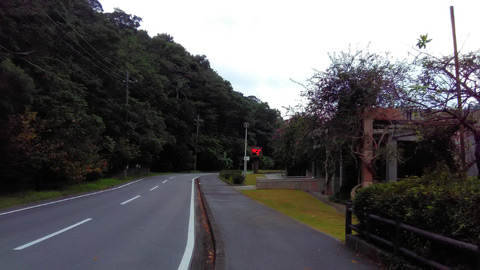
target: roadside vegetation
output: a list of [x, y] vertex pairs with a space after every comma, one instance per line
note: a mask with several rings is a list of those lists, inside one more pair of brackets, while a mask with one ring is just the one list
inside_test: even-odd
[[256, 181], [257, 177], [265, 177], [265, 175], [263, 174], [257, 174], [249, 173], [244, 177], [242, 171], [234, 170], [221, 170], [219, 174], [219, 178], [224, 181], [230, 184], [239, 185], [256, 185]]
[[332, 207], [322, 202], [313, 196], [303, 191], [295, 190], [249, 190], [247, 191], [242, 191], [242, 193], [288, 216], [317, 230], [321, 231], [342, 241], [345, 241], [345, 215], [339, 213]]
[[[140, 28], [142, 18], [118, 9], [105, 13], [99, 0], [47, 1], [0, 1], [0, 131], [0, 192], [12, 192], [56, 189], [68, 184], [77, 184], [120, 172], [127, 168], [149, 168], [155, 171], [187, 171], [195, 168], [202, 171], [217, 171], [224, 168], [232, 168], [239, 164], [244, 151], [244, 122], [250, 122], [248, 144], [262, 146], [266, 156], [273, 152], [269, 143], [275, 130], [282, 121], [280, 112], [254, 96], [246, 96], [234, 90], [231, 84], [212, 69], [206, 55], [192, 55], [168, 33], [151, 36]], [[273, 165], [273, 160], [264, 157], [264, 162]]]
[[0, 209], [41, 201], [46, 200], [54, 199], [62, 197], [81, 193], [90, 192], [106, 189], [138, 179], [146, 177], [164, 174], [169, 174], [167, 173], [150, 173], [141, 176], [129, 177], [121, 179], [117, 178], [106, 178], [74, 185], [67, 186], [62, 189], [40, 191], [30, 190], [6, 194], [0, 194]]
[[239, 185], [243, 183], [244, 183], [245, 179], [242, 173], [242, 171], [236, 170], [221, 170], [219, 174], [219, 178], [227, 183], [232, 184]]
[[[405, 223], [424, 230], [476, 245], [478, 244], [480, 232], [480, 180], [476, 178], [462, 179], [461, 175], [449, 173], [448, 168], [440, 167], [435, 171], [418, 178], [411, 178], [403, 181], [372, 185], [371, 187], [359, 190], [354, 202], [355, 213], [360, 219], [360, 226], [364, 231], [366, 227], [366, 221], [362, 213], [369, 212], [394, 221], [398, 216]], [[402, 245], [407, 248], [425, 257], [436, 261], [455, 269], [470, 269], [469, 264], [474, 267], [474, 256], [468, 253], [445, 247], [435, 242], [426, 240], [412, 233], [403, 233], [402, 238]], [[391, 227], [374, 224], [371, 229], [377, 234], [386, 239], [392, 239], [392, 232]]]
[[265, 177], [265, 175], [263, 174], [247, 174], [246, 177], [244, 184], [247, 185], [256, 185], [256, 179], [259, 178]]

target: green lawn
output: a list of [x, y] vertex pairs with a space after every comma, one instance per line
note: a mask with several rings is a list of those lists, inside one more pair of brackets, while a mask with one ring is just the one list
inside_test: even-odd
[[345, 240], [345, 216], [339, 213], [332, 207], [322, 202], [306, 192], [298, 190], [249, 190], [247, 191], [242, 191], [242, 193], [270, 207], [295, 219], [307, 225], [323, 232], [343, 241]]
[[10, 207], [44, 200], [53, 199], [74, 194], [86, 192], [90, 192], [105, 189], [121, 184], [138, 179], [145, 177], [163, 174], [164, 173], [151, 173], [142, 176], [134, 177], [129, 177], [125, 179], [106, 178], [97, 180], [98, 181], [87, 182], [80, 184], [75, 185], [71, 185], [59, 190], [37, 191], [32, 190], [20, 192], [12, 194], [2, 194], [0, 197], [0, 209], [6, 208]]
[[247, 174], [245, 180], [243, 184], [246, 185], [256, 185], [256, 178], [259, 177], [265, 177], [265, 175], [263, 174]]

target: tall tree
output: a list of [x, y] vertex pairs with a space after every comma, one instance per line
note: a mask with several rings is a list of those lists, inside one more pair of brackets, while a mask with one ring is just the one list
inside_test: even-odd
[[[361, 144], [363, 135], [362, 121], [367, 109], [379, 107], [397, 107], [402, 105], [400, 100], [396, 98], [395, 93], [402, 92], [405, 87], [408, 74], [408, 67], [405, 63], [392, 61], [389, 57], [367, 52], [358, 51], [354, 53], [342, 53], [330, 55], [331, 65], [326, 71], [317, 71], [310, 80], [303, 94], [309, 101], [307, 112], [315, 117], [318, 126], [312, 131], [312, 135], [318, 139], [316, 146], [326, 151], [328, 160], [339, 160], [342, 152], [350, 153], [351, 157], [361, 160], [374, 174], [374, 160], [364, 156], [361, 150]], [[377, 141], [373, 146], [377, 148], [381, 146], [382, 141]]]
[[423, 114], [424, 121], [416, 121], [420, 125], [436, 125], [457, 127], [461, 125], [472, 134], [475, 141], [475, 147], [474, 152], [475, 160], [467, 164], [467, 168], [475, 164], [480, 170], [480, 130], [476, 124], [478, 120], [478, 105], [480, 102], [480, 51], [476, 51], [460, 55], [459, 60], [459, 74], [460, 98], [462, 110], [458, 110], [458, 102], [459, 92], [457, 91], [454, 59], [453, 56], [437, 57], [421, 52], [419, 56], [415, 59], [414, 63], [417, 68], [415, 83], [411, 86], [409, 91], [406, 91], [397, 93], [398, 97], [415, 108]]

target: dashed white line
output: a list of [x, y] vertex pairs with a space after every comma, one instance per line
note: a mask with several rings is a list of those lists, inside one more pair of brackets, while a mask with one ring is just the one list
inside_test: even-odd
[[144, 180], [144, 178], [131, 182], [130, 182], [124, 185], [109, 189], [91, 193], [74, 197], [59, 200], [47, 203], [32, 206], [24, 208], [6, 212], [2, 213], [0, 213], [0, 216], [7, 215], [9, 214], [23, 211], [36, 208], [45, 206], [53, 204], [59, 203], [76, 199], [90, 196], [98, 194], [115, 190], [120, 189], [127, 186], [138, 182]]
[[162, 182], [162, 184], [166, 183], [168, 180], [166, 180]]
[[23, 245], [16, 248], [13, 249], [15, 250], [21, 250], [31, 246], [48, 239], [62, 233], [72, 229], [89, 221], [93, 219], [91, 218], [89, 218], [82, 221], [63, 229], [53, 233], [41, 238]]
[[173, 179], [175, 177], [172, 176], [170, 177], [169, 178], [169, 179]]
[[140, 195], [137, 196], [132, 198], [120, 204], [121, 205], [127, 204], [128, 203], [140, 197]]
[[159, 187], [157, 186], [154, 187], [149, 190], [152, 191], [156, 189], [157, 188]]
[[195, 177], [192, 181], [191, 197], [190, 204], [190, 208], [189, 223], [188, 230], [187, 243], [182, 259], [178, 268], [178, 270], [187, 270], [189, 267], [193, 254], [195, 239], [195, 230], [194, 225], [195, 221], [194, 219], [195, 215], [194, 208], [194, 194]]

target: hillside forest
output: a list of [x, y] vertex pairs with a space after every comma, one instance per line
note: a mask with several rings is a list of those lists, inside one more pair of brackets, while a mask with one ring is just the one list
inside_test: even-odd
[[121, 172], [126, 168], [149, 168], [154, 171], [189, 171], [195, 168], [195, 156], [197, 152], [197, 170], [210, 171], [242, 166], [245, 130], [242, 123], [249, 122], [248, 145], [263, 146], [266, 157], [272, 152], [269, 147], [274, 131], [282, 122], [280, 112], [254, 96], [246, 96], [234, 90], [231, 84], [212, 69], [206, 55], [192, 55], [169, 34], [159, 34], [152, 37], [145, 31], [139, 29], [142, 19], [118, 9], [111, 13], [104, 12], [98, 0], [5, 0], [0, 3], [0, 191], [55, 188], [71, 183], [78, 183]]

